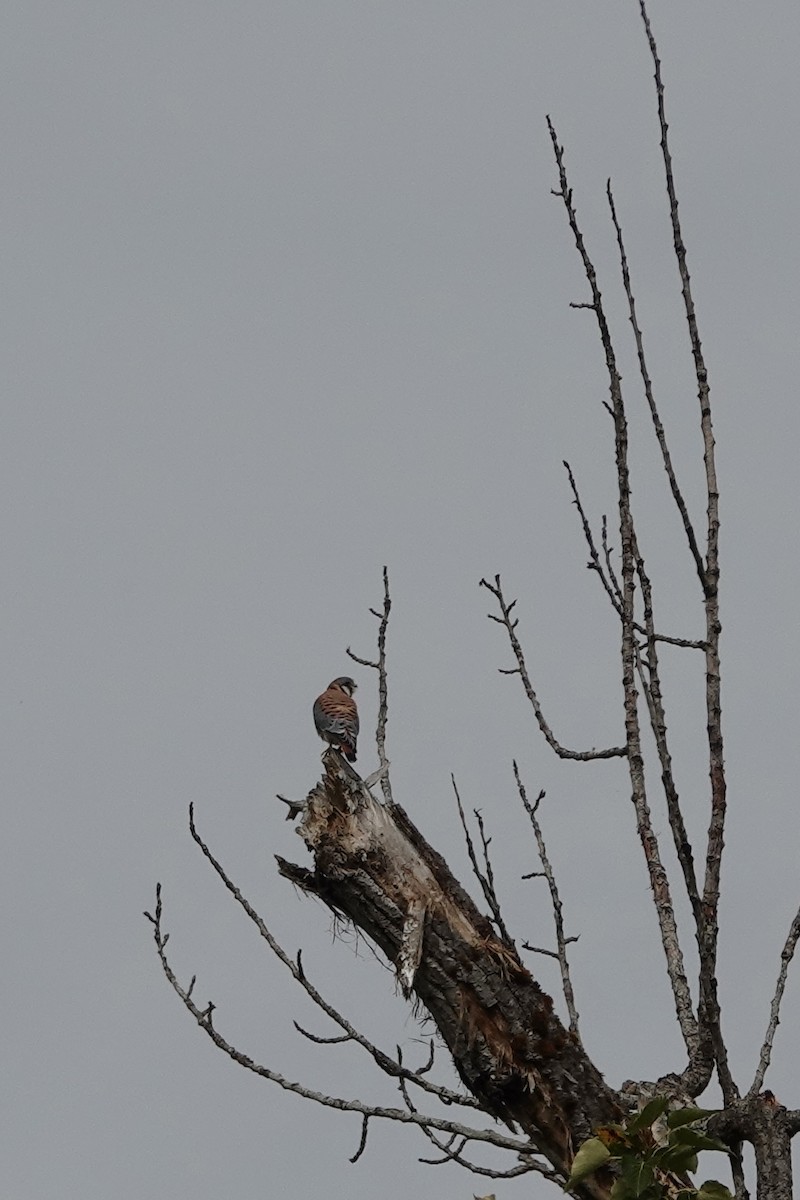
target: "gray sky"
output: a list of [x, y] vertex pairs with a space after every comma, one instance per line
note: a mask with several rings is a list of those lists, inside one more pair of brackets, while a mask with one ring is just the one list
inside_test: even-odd
[[[3, 291], [2, 295], [4, 592], [3, 1086], [4, 1194], [14, 1200], [251, 1200], [277, 1194], [458, 1200], [490, 1189], [453, 1167], [416, 1166], [429, 1147], [411, 1132], [376, 1127], [357, 1167], [358, 1120], [313, 1108], [236, 1069], [194, 1027], [161, 977], [142, 912], [162, 879], [175, 968], [218, 1006], [218, 1026], [251, 1055], [325, 1090], [395, 1103], [397, 1095], [348, 1047], [315, 1048], [293, 1034], [292, 1017], [326, 1033], [189, 843], [185, 813], [193, 799], [201, 830], [290, 951], [303, 946], [307, 971], [367, 1033], [414, 1056], [420, 1029], [371, 954], [332, 940], [329, 914], [278, 880], [271, 855], [305, 856], [273, 793], [304, 795], [320, 772], [309, 704], [330, 678], [348, 668], [344, 646], [371, 653], [383, 562], [393, 581], [390, 748], [396, 796], [463, 879], [467, 873], [449, 786], [450, 770], [492, 828], [509, 919], [520, 938], [547, 941], [551, 919], [542, 887], [518, 879], [535, 864], [509, 771], [516, 754], [530, 789], [548, 788], [544, 819], [573, 934], [575, 979], [587, 1047], [612, 1084], [683, 1065], [621, 766], [557, 766], [536, 732], [517, 681], [496, 674], [510, 657], [476, 581], [499, 570], [520, 602], [521, 632], [555, 731], [568, 745], [599, 745], [622, 736], [614, 625], [591, 576], [560, 463], [570, 458], [593, 516], [613, 509], [613, 480], [601, 353], [589, 315], [567, 308], [586, 294], [554, 185], [545, 112], [564, 138], [581, 218], [617, 327], [637, 452], [634, 493], [665, 630], [699, 637], [702, 612], [647, 431], [624, 319], [602, 189], [612, 174], [662, 410], [695, 514], [703, 514], [696, 407], [661, 183], [650, 66], [634, 0], [478, 2], [50, 3], [14, 0], [5, 6], [0, 75]], [[652, 2], [665, 73], [682, 214], [713, 389], [723, 498], [724, 696], [731, 803], [721, 965], [725, 1025], [739, 1082], [750, 1084], [787, 924], [797, 902], [797, 505], [798, 151], [797, 5]], [[668, 710], [689, 826], [699, 834], [707, 822], [699, 663], [674, 656], [667, 666], [678, 693]], [[770, 1084], [783, 1102], [798, 1105], [798, 982], [791, 980]], [[360, 672], [365, 772], [373, 767], [374, 681]], [[497, 1185], [498, 1197], [531, 1194], [526, 1181]], [[543, 986], [558, 988], [550, 963], [536, 962]]]

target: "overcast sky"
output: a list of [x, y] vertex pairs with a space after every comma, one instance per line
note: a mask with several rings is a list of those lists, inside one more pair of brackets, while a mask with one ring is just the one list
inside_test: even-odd
[[[703, 513], [697, 407], [665, 207], [649, 59], [635, 1], [444, 2], [8, 0], [0, 45], [2, 314], [3, 735], [3, 1194], [15, 1200], [253, 1200], [276, 1195], [462, 1199], [491, 1188], [454, 1167], [417, 1166], [430, 1147], [412, 1131], [376, 1127], [357, 1166], [358, 1119], [314, 1108], [233, 1066], [192, 1023], [161, 975], [143, 913], [161, 879], [174, 968], [217, 1005], [217, 1027], [253, 1057], [323, 1090], [395, 1104], [398, 1094], [350, 1047], [315, 1047], [296, 1036], [291, 1019], [330, 1033], [266, 951], [187, 837], [187, 805], [194, 800], [200, 829], [291, 953], [302, 945], [307, 972], [370, 1035], [423, 1061], [422, 1030], [367, 947], [332, 938], [330, 915], [277, 877], [273, 854], [308, 861], [274, 794], [304, 795], [320, 774], [310, 703], [333, 676], [352, 670], [361, 685], [364, 773], [374, 767], [375, 682], [343, 652], [372, 653], [383, 563], [392, 578], [390, 753], [396, 798], [466, 881], [448, 775], [490, 825], [508, 918], [518, 936], [548, 945], [551, 918], [542, 885], [518, 878], [536, 864], [510, 776], [515, 755], [530, 789], [548, 788], [542, 816], [563, 891], [586, 1046], [612, 1085], [683, 1066], [623, 766], [554, 763], [515, 680], [496, 673], [511, 660], [477, 580], [499, 570], [519, 602], [520, 632], [557, 737], [578, 748], [618, 742], [623, 732], [615, 627], [587, 561], [560, 462], [571, 460], [593, 520], [614, 509], [613, 469], [602, 357], [590, 314], [568, 308], [587, 295], [559, 202], [544, 115], [550, 112], [565, 144], [580, 216], [616, 328], [635, 444], [634, 498], [666, 632], [700, 637], [702, 608], [646, 425], [617, 278], [603, 187], [613, 177], [659, 399], [694, 515]], [[797, 904], [798, 418], [798, 5], [653, 0], [651, 14], [662, 52], [681, 210], [711, 380], [721, 479], [724, 688], [730, 803], [721, 954], [723, 1014], [736, 1076], [750, 1086], [786, 928]], [[664, 651], [679, 787], [697, 839], [708, 821], [699, 659]], [[784, 1103], [800, 1105], [800, 986], [792, 974], [770, 1084]], [[496, 1185], [498, 1199], [549, 1192], [531, 1180]], [[558, 992], [551, 962], [535, 959], [542, 986]]]

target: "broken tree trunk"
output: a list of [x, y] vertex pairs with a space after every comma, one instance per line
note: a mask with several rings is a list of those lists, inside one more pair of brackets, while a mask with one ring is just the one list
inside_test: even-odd
[[[280, 873], [351, 921], [379, 946], [394, 966], [405, 995], [414, 995], [426, 1008], [448, 1048], [462, 1081], [488, 1114], [529, 1136], [543, 1156], [567, 1177], [576, 1148], [597, 1126], [621, 1120], [624, 1110], [575, 1036], [566, 1030], [554, 1012], [553, 1003], [520, 960], [514, 945], [501, 938], [451, 873], [446, 863], [428, 844], [400, 806], [379, 804], [353, 769], [333, 750], [324, 755], [325, 775], [308, 796], [298, 830], [315, 859], [313, 871], [278, 858]], [[606, 1196], [612, 1179], [599, 1174], [584, 1190], [596, 1197]]]

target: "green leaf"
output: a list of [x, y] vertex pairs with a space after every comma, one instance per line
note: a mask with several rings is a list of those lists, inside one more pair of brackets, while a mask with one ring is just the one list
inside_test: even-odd
[[679, 1145], [690, 1146], [696, 1150], [710, 1150], [729, 1153], [729, 1148], [720, 1140], [685, 1126], [673, 1131], [670, 1135], [670, 1145]]
[[643, 1109], [627, 1124], [627, 1131], [632, 1134], [648, 1128], [663, 1114], [667, 1107], [668, 1101], [666, 1097], [656, 1097], [645, 1105]]
[[610, 1195], [610, 1200], [634, 1200], [633, 1194], [628, 1186], [627, 1181], [622, 1177], [618, 1177], [614, 1183]]
[[661, 1168], [679, 1173], [687, 1172], [694, 1173], [697, 1169], [698, 1161], [696, 1151], [691, 1146], [678, 1145], [670, 1146], [658, 1151], [654, 1154], [653, 1159]]
[[637, 1155], [625, 1155], [622, 1160], [621, 1169], [621, 1175], [627, 1185], [631, 1195], [638, 1198], [652, 1185], [654, 1178], [654, 1173], [652, 1165]]
[[720, 1110], [691, 1107], [670, 1112], [667, 1117], [667, 1124], [670, 1129], [674, 1129], [703, 1119], [717, 1114]]
[[603, 1142], [597, 1137], [588, 1138], [579, 1148], [572, 1163], [570, 1175], [564, 1190], [569, 1190], [606, 1163], [611, 1156], [610, 1152]]
[[712, 1179], [713, 1180], [707, 1180], [699, 1187], [697, 1195], [697, 1200], [733, 1200], [732, 1193], [724, 1184]]

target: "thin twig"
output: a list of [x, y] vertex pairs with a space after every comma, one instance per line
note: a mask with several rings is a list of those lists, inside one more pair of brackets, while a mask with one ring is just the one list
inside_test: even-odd
[[703, 640], [681, 638], [663, 634], [655, 633], [652, 638], [655, 642], [682, 648], [705, 651], [707, 647], [707, 643]]
[[382, 611], [368, 610], [380, 621], [377, 641], [378, 653], [377, 663], [355, 655], [348, 646], [345, 653], [354, 661], [378, 672], [378, 681], [379, 703], [376, 733], [376, 743], [380, 767], [383, 772], [380, 777], [381, 786], [386, 803], [392, 805], [393, 801], [389, 770], [389, 761], [386, 754], [386, 730], [388, 718], [388, 685], [386, 665], [386, 637], [391, 607], [391, 600], [389, 588], [388, 568], [384, 565], [383, 570], [384, 597]]
[[478, 825], [481, 841], [485, 875], [489, 891], [494, 899], [496, 911], [493, 907], [493, 912], [502, 936], [506, 942], [513, 945], [513, 940], [510, 935], [501, 914], [500, 906], [495, 887], [494, 873], [489, 852], [489, 848], [492, 840], [486, 833], [483, 818], [480, 809], [474, 809], [473, 813]]
[[414, 1074], [417, 1077], [428, 1073], [432, 1068], [434, 1064], [435, 1054], [434, 1038], [429, 1038], [429, 1056], [427, 1061], [421, 1067], [417, 1068]]
[[287, 798], [280, 794], [276, 794], [276, 798], [286, 805], [288, 810], [286, 814], [286, 820], [293, 820], [305, 809], [305, 800], [301, 801], [295, 801]]
[[[441, 1157], [436, 1159], [420, 1157], [418, 1161], [426, 1165], [442, 1165], [448, 1162], [454, 1162], [475, 1174], [496, 1178], [513, 1178], [525, 1173], [536, 1172], [553, 1181], [563, 1185], [564, 1178], [549, 1165], [532, 1158], [530, 1153], [518, 1155], [524, 1161], [520, 1167], [512, 1168], [506, 1172], [497, 1172], [474, 1163], [464, 1158], [462, 1154], [468, 1139], [462, 1135], [454, 1132], [445, 1140], [438, 1139], [431, 1128], [421, 1126], [422, 1131], [431, 1143], [440, 1151]], [[405, 1083], [401, 1079], [399, 1087], [408, 1111], [414, 1114], [418, 1111], [412, 1102]], [[457, 1142], [457, 1148], [453, 1148]]]
[[685, 500], [678, 482], [660, 415], [656, 405], [644, 351], [643, 335], [638, 320], [621, 226], [618, 219], [610, 179], [607, 182], [607, 196], [617, 240], [622, 278], [628, 303], [629, 317], [634, 334], [640, 373], [654, 429], [661, 453], [663, 463], [673, 497], [679, 512], [699, 578], [703, 583], [705, 568]]
[[365, 1114], [363, 1118], [361, 1136], [358, 1148], [353, 1156], [349, 1160], [351, 1164], [355, 1164], [364, 1152], [366, 1148], [368, 1133], [369, 1114]]
[[545, 718], [528, 672], [523, 652], [515, 631], [518, 620], [511, 615], [517, 600], [506, 604], [501, 585], [500, 576], [496, 574], [494, 585], [485, 579], [481, 579], [480, 586], [484, 587], [495, 596], [502, 615], [487, 614], [488, 618], [505, 627], [518, 666], [510, 671], [501, 669], [501, 673], [520, 675], [526, 694], [533, 708], [537, 723], [547, 742], [559, 758], [580, 761], [591, 761], [627, 756], [627, 748], [618, 746], [602, 750], [576, 751], [565, 748], [556, 740], [548, 723]]
[[800, 909], [798, 909], [791, 926], [781, 954], [781, 964], [775, 990], [770, 1009], [769, 1022], [760, 1055], [758, 1068], [748, 1094], [748, 1098], [755, 1096], [761, 1089], [770, 1063], [774, 1039], [780, 1019], [780, 1009], [787, 980], [788, 970], [794, 955], [800, 935]]
[[542, 790], [533, 804], [529, 801], [525, 787], [521, 779], [517, 763], [513, 761], [513, 770], [520, 798], [529, 817], [533, 829], [543, 873], [547, 881], [550, 893], [555, 927], [557, 948], [556, 956], [559, 963], [564, 997], [569, 1017], [569, 1026], [572, 1033], [579, 1037], [579, 1019], [570, 972], [568, 957], [566, 948], [569, 941], [577, 940], [566, 938], [564, 930], [563, 909], [552, 866], [547, 854], [545, 842], [537, 814], [537, 810], [545, 794]]
[[[458, 1164], [474, 1174], [494, 1179], [510, 1179], [534, 1172], [553, 1182], [563, 1185], [563, 1177], [553, 1170], [550, 1166], [528, 1157], [516, 1167], [501, 1171], [478, 1165], [463, 1157], [464, 1142], [455, 1150], [451, 1145], [441, 1141], [429, 1130], [424, 1130], [425, 1134], [441, 1153], [441, 1157], [436, 1159], [420, 1157], [419, 1162], [428, 1165], [441, 1165], [451, 1162]], [[449, 1143], [456, 1141], [455, 1137], [448, 1139]]]
[[[524, 949], [529, 952], [552, 958], [557, 961], [560, 961], [560, 953], [546, 948], [536, 946], [526, 941], [522, 943]], [[565, 937], [564, 941], [566, 945], [579, 942], [579, 935]]]
[[314, 1034], [302, 1027], [298, 1022], [293, 1020], [293, 1024], [296, 1030], [304, 1037], [315, 1044], [326, 1045], [341, 1044], [352, 1040], [349, 1034], [344, 1034], [336, 1036], [326, 1037]]
[[481, 869], [469, 830], [455, 778], [452, 774], [451, 779], [463, 832], [471, 865], [493, 917], [496, 926], [503, 940], [511, 947], [514, 943], [505, 924], [498, 899], [495, 891], [493, 874], [488, 857], [488, 843], [485, 838], [482, 820], [477, 810], [475, 812], [483, 842], [484, 857], [488, 870], [485, 875]]
[[241, 1066], [289, 1091], [329, 1108], [356, 1113], [368, 1118], [383, 1119], [460, 1136], [471, 1142], [482, 1143], [524, 1155], [535, 1154], [536, 1148], [531, 1142], [518, 1140], [491, 1129], [478, 1129], [426, 1114], [382, 1106], [366, 1104], [359, 1100], [330, 1096], [285, 1078], [277, 1072], [258, 1063], [229, 1043], [213, 1025], [210, 1018], [215, 1006], [211, 1004], [201, 1010], [179, 982], [166, 955], [167, 934], [162, 933], [162, 912], [161, 885], [157, 884], [155, 915], [145, 914], [154, 926], [154, 938], [159, 958], [166, 978], [184, 1005], [215, 1045]]
[[[602, 527], [602, 545], [604, 550], [606, 566], [602, 565], [591, 527], [585, 512], [570, 464], [565, 460], [563, 464], [567, 472], [574, 503], [578, 512], [590, 557], [587, 567], [598, 575], [611, 604], [618, 616], [622, 617], [622, 601], [620, 589], [610, 561], [610, 552], [607, 541], [607, 524], [604, 516]], [[705, 642], [668, 636], [646, 631], [644, 626], [634, 621], [634, 630], [643, 636], [651, 637], [656, 642], [660, 642], [684, 648], [705, 649]]]
[[608, 539], [608, 527], [605, 513], [602, 517], [602, 544], [608, 576], [611, 582], [618, 601], [620, 614], [622, 607], [622, 593], [611, 558], [612, 551]]
[[574, 476], [569, 462], [564, 459], [563, 464], [566, 469], [574, 503], [578, 512], [584, 535], [590, 555], [590, 562], [586, 565], [597, 574], [616, 613], [621, 617], [621, 599], [612, 586], [610, 579], [603, 567], [594, 540], [594, 536], [583, 506]]

